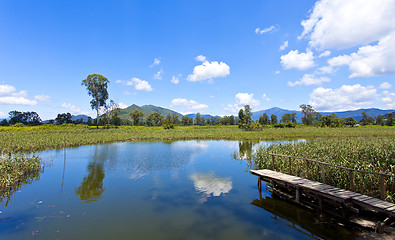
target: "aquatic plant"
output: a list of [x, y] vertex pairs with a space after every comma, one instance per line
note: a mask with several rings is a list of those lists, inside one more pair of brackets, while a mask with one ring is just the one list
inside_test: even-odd
[[44, 166], [41, 158], [34, 156], [30, 157], [20, 154], [13, 156], [10, 154], [0, 156], [0, 203], [6, 198], [5, 205], [7, 205], [10, 199], [10, 197], [24, 185], [29, 184], [39, 179], [41, 174], [44, 170]]
[[[256, 169], [272, 169], [272, 158], [269, 153], [286, 155], [312, 159], [331, 164], [358, 170], [383, 173], [395, 175], [395, 138], [337, 138], [335, 139], [320, 139], [274, 144], [268, 147], [261, 147], [254, 156], [252, 161]], [[355, 172], [352, 179], [355, 187], [355, 191], [361, 193], [379, 198], [379, 188], [380, 176], [372, 174], [358, 173]], [[345, 189], [351, 189], [351, 179], [349, 171], [329, 166], [324, 166], [326, 183], [333, 186]], [[317, 181], [322, 181], [320, 164], [310, 163], [308, 167], [309, 174], [307, 174], [306, 161], [299, 159], [292, 159], [291, 164], [291, 169], [292, 175], [308, 178]], [[386, 200], [394, 203], [395, 197], [395, 180], [391, 177], [385, 177], [386, 193]], [[290, 171], [288, 158], [284, 157], [275, 157], [275, 170], [288, 174]]]

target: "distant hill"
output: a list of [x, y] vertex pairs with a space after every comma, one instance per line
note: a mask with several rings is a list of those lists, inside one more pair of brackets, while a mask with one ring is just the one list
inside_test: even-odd
[[83, 115], [72, 115], [72, 121], [77, 121], [75, 120], [83, 119], [83, 122], [87, 122], [89, 117], [91, 116]]
[[171, 114], [176, 113], [180, 119], [183, 115], [179, 113], [172, 110], [161, 107], [156, 106], [152, 105], [144, 105], [140, 107], [140, 106], [134, 104], [124, 109], [121, 109], [119, 115], [120, 118], [124, 120], [129, 120], [131, 119], [129, 115], [131, 113], [136, 110], [143, 112], [143, 118], [145, 118], [150, 114], [156, 112], [161, 114], [165, 117], [168, 115], [166, 114]]
[[[349, 111], [337, 112], [319, 112], [323, 115], [329, 115], [333, 113], [334, 113], [340, 118], [352, 117], [356, 120], [358, 121], [362, 119], [362, 112], [366, 112], [368, 116], [373, 116], [371, 117], [375, 118], [379, 115], [385, 116], [388, 112], [395, 112], [395, 110], [383, 110], [375, 108], [370, 108], [368, 109], [361, 109]], [[278, 118], [279, 121], [283, 115], [287, 113], [291, 113], [295, 112], [296, 114], [296, 119], [298, 123], [301, 123], [303, 114], [299, 111], [295, 111], [274, 107], [272, 108], [255, 112], [253, 112], [252, 119], [254, 120], [258, 120], [261, 115], [262, 117], [263, 113], [267, 113], [269, 117], [273, 114], [275, 114]]]
[[[218, 116], [214, 116], [207, 114], [201, 114], [201, 117], [208, 118], [212, 119], [210, 118], [212, 117], [220, 117]], [[196, 118], [196, 114], [188, 114], [184, 116], [190, 117], [194, 119]]]

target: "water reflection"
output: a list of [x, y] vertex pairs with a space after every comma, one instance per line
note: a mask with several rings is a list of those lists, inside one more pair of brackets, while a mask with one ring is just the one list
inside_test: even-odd
[[232, 188], [232, 180], [229, 178], [220, 178], [216, 177], [213, 173], [203, 174], [205, 173], [194, 173], [190, 175], [190, 179], [192, 180], [194, 184], [195, 190], [204, 194], [203, 198], [200, 199], [199, 202], [206, 202], [208, 197], [213, 196], [219, 197], [221, 194], [225, 194], [229, 192]]
[[79, 187], [75, 189], [75, 194], [80, 196], [80, 200], [87, 203], [92, 201], [96, 201], [101, 198], [102, 195], [105, 190], [103, 186], [103, 180], [105, 176], [104, 167], [104, 161], [108, 159], [108, 154], [116, 149], [111, 145], [106, 145], [102, 146], [96, 146], [92, 160], [88, 163], [88, 175], [84, 178]]
[[338, 225], [334, 221], [316, 213], [307, 210], [289, 203], [273, 195], [273, 197], [266, 196], [265, 198], [260, 197], [252, 201], [251, 204], [267, 211], [273, 214], [273, 219], [279, 222], [285, 223], [289, 227], [308, 237], [315, 239], [336, 239], [340, 236], [344, 239], [354, 239], [357, 235], [354, 233], [346, 230]]

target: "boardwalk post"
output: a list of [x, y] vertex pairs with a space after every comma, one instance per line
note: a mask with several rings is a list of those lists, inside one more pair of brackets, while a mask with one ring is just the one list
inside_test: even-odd
[[274, 161], [275, 156], [273, 154], [272, 156], [272, 164], [273, 170], [275, 170], [275, 166]]
[[310, 161], [306, 160], [306, 175], [308, 179], [309, 177], [309, 162]]
[[351, 170], [349, 170], [350, 182], [351, 187], [351, 191], [354, 191], [354, 186], [353, 171]]
[[320, 164], [321, 170], [321, 175], [323, 183], [326, 184], [326, 180], [325, 176], [324, 165], [322, 164]]
[[380, 175], [380, 199], [383, 200], [385, 199], [385, 177], [384, 175]]
[[291, 165], [291, 157], [289, 157], [289, 174], [291, 175], [292, 174]]

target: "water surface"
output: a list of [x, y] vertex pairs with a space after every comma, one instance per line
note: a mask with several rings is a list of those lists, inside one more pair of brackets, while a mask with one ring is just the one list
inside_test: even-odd
[[[224, 141], [178, 141], [168, 143], [162, 142], [115, 143], [100, 145], [92, 145], [66, 149], [45, 151], [38, 154], [46, 160], [51, 159], [53, 165], [46, 168], [39, 180], [24, 186], [12, 196], [6, 207], [3, 201], [0, 212], [0, 239], [228, 239], [282, 239], [355, 238], [356, 234], [313, 213], [279, 199], [274, 198], [264, 189], [261, 198], [257, 190], [257, 178], [249, 173], [246, 160], [235, 160], [231, 155], [236, 151], [241, 151], [241, 158], [249, 158], [258, 144], [250, 142]], [[270, 144], [261, 141], [261, 145]]]

